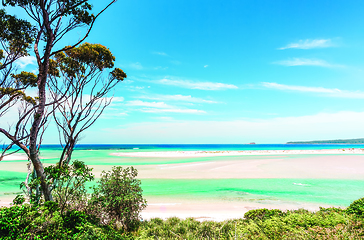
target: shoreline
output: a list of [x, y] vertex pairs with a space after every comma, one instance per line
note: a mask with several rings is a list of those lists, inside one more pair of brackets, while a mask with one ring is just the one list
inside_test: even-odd
[[259, 202], [245, 201], [186, 201], [180, 200], [170, 201], [154, 199], [152, 198], [149, 202], [147, 208], [142, 211], [141, 215], [144, 220], [149, 220], [152, 218], [157, 218], [166, 219], [172, 217], [177, 217], [181, 219], [192, 218], [199, 221], [227, 221], [225, 220], [244, 218], [245, 213], [251, 210], [266, 208], [269, 209], [279, 209], [283, 211], [305, 209], [312, 212], [317, 211], [322, 207], [334, 207], [327, 204], [297, 202], [266, 203]]
[[218, 151], [169, 151], [147, 152], [122, 152], [110, 153], [111, 156], [132, 157], [199, 157], [222, 156], [239, 156], [262, 155], [286, 155], [295, 154], [293, 155], [302, 154], [348, 154], [364, 154], [364, 149], [352, 148], [346, 148], [341, 149], [334, 149], [312, 150], [252, 150], [230, 151], [222, 151], [224, 150]]
[[[153, 218], [160, 218], [164, 220], [173, 217], [177, 217], [181, 219], [192, 218], [199, 221], [214, 221], [219, 222], [234, 219], [244, 218], [245, 213], [251, 210], [266, 208], [269, 209], [279, 209], [283, 211], [292, 210], [305, 209], [312, 212], [317, 211], [322, 207], [333, 207], [330, 205], [324, 204], [297, 202], [282, 202], [277, 204], [247, 201], [189, 201], [178, 199], [167, 199], [153, 198], [148, 199], [148, 206], [140, 213], [142, 220], [149, 220]], [[0, 200], [0, 207], [10, 207], [13, 198], [4, 198]]]
[[[296, 188], [311, 188], [297, 179], [314, 179], [355, 180], [364, 181], [364, 149], [343, 148], [341, 149], [307, 150], [255, 150], [233, 151], [174, 151], [142, 152], [142, 150], [135, 150], [135, 152], [111, 151], [103, 152], [106, 162], [101, 162], [101, 156], [97, 155], [96, 161], [91, 158], [87, 164], [94, 169], [93, 172], [97, 179], [103, 170], [108, 171], [115, 165], [126, 167], [129, 163], [142, 161], [141, 165], [134, 166], [138, 169], [138, 179], [153, 179], [165, 181], [168, 185], [159, 185], [166, 189], [170, 188], [175, 192], [192, 191], [196, 188], [203, 189], [203, 180], [207, 184], [226, 179], [296, 179], [290, 185]], [[178, 194], [172, 197], [168, 196], [162, 196], [158, 197], [151, 191], [149, 196], [145, 195], [148, 201], [149, 205], [142, 213], [143, 220], [157, 217], [164, 218], [176, 216], [180, 218], [192, 217], [199, 221], [207, 220], [222, 221], [235, 218], [242, 218], [247, 211], [262, 208], [288, 210], [303, 208], [312, 211], [319, 210], [319, 207], [331, 207], [326, 203], [300, 202], [293, 200], [284, 200], [272, 202], [268, 202], [258, 198], [254, 201], [238, 200], [240, 201], [221, 200], [213, 201], [209, 195], [202, 202], [195, 198], [186, 199], [180, 198]], [[2, 162], [5, 171], [19, 171], [26, 172], [26, 166], [24, 162], [20, 161], [24, 156], [17, 154]], [[13, 196], [0, 196], [0, 206], [10, 204]], [[184, 181], [194, 181], [187, 190], [177, 189]], [[265, 191], [259, 184], [254, 189]], [[153, 190], [153, 181], [148, 187]], [[233, 188], [240, 181], [234, 181]], [[225, 184], [221, 184], [221, 188], [225, 188]], [[324, 192], [325, 183], [322, 187]], [[347, 186], [357, 186], [352, 184]], [[165, 158], [160, 160], [156, 158]]]

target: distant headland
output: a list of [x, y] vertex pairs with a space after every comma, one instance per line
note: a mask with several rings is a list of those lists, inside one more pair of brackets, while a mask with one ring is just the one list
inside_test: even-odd
[[328, 140], [324, 140], [306, 141], [301, 141], [287, 142], [287, 144], [364, 144], [364, 138], [360, 138], [356, 139], [344, 139]]

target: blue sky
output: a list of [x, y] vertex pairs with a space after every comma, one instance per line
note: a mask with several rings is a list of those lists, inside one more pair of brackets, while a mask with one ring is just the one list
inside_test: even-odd
[[[247, 143], [253, 141], [259, 143], [283, 143], [287, 141], [350, 138], [364, 137], [364, 32], [364, 1], [270, 1], [240, 1], [140, 0], [119, 0], [99, 18], [87, 41], [93, 43], [100, 43], [110, 48], [116, 58], [116, 67], [122, 68], [129, 77], [114, 90], [115, 100], [98, 122], [85, 134], [82, 143]], [[82, 35], [82, 30], [77, 30], [61, 43], [69, 44]], [[55, 131], [51, 129], [46, 136], [46, 143], [57, 143]], [[96, 10], [102, 8], [104, 1], [93, 1]], [[25, 68], [32, 68], [31, 63]]]

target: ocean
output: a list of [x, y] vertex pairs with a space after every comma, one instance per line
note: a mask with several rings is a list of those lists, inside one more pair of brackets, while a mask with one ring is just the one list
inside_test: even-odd
[[[360, 179], [310, 178], [246, 178], [242, 176], [238, 178], [221, 178], [195, 179], [180, 179], [166, 178], [160, 177], [149, 177], [141, 179], [144, 197], [148, 198], [176, 200], [181, 199], [199, 201], [235, 201], [256, 202], [272, 204], [303, 203], [321, 204], [325, 206], [333, 206], [346, 207], [353, 201], [364, 196], [364, 180]], [[364, 148], [364, 144], [151, 144], [109, 144], [101, 145], [83, 144], [77, 146], [72, 158], [80, 160], [100, 171], [104, 168], [109, 169], [113, 165], [128, 166], [132, 165], [138, 168], [143, 168], [163, 166], [168, 166], [169, 164], [230, 161], [237, 160], [237, 157], [227, 156], [174, 158], [172, 157], [160, 158], [130, 157], [112, 156], [111, 153], [125, 152], [196, 151], [271, 150], [309, 150], [332, 149]], [[26, 160], [18, 160], [14, 161], [0, 161], [0, 198], [10, 198], [21, 192], [19, 186], [26, 176]], [[43, 164], [55, 164], [60, 154], [61, 148], [56, 145], [43, 145], [41, 152]], [[254, 159], [261, 160], [266, 156], [243, 156], [238, 159]], [[309, 158], [314, 156], [305, 156]]]

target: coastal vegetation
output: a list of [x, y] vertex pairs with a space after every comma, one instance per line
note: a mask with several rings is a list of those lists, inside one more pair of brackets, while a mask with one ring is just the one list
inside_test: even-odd
[[[13, 201], [13, 206], [0, 208], [0, 239], [123, 239], [123, 234], [136, 231], [141, 224], [140, 213], [146, 206], [146, 201], [142, 196], [142, 190], [140, 186], [140, 180], [136, 180], [137, 170], [132, 167], [125, 168], [119, 167], [113, 167], [111, 171], [102, 173], [101, 178], [93, 188], [91, 193], [87, 192], [85, 184], [93, 180], [92, 169], [87, 167], [83, 162], [75, 161], [71, 164], [60, 168], [53, 166], [45, 168], [47, 184], [54, 186], [53, 193], [54, 201], [44, 201], [44, 198], [38, 198], [39, 195], [33, 194], [26, 204], [24, 196], [18, 195]], [[30, 187], [37, 188], [37, 178], [31, 182]]]
[[[0, 159], [15, 152], [21, 151], [29, 158], [28, 175], [23, 183], [27, 191], [28, 196], [38, 200], [42, 198], [46, 201], [54, 201], [52, 192], [58, 179], [49, 184], [43, 163], [40, 158], [40, 151], [42, 146], [44, 134], [52, 118], [58, 128], [60, 143], [63, 149], [62, 153], [59, 157], [58, 168], [52, 169], [59, 172], [63, 171], [62, 167], [70, 163], [73, 150], [83, 132], [93, 125], [113, 99], [108, 94], [116, 84], [124, 80], [128, 76], [119, 68], [114, 68], [115, 58], [108, 48], [100, 44], [84, 43], [100, 14], [117, 1], [109, 1], [102, 10], [95, 15], [91, 12], [93, 7], [88, 0], [71, 0], [67, 1], [53, 0], [46, 1], [22, 0], [4, 0], [1, 4], [5, 7], [15, 7], [19, 10], [24, 10], [27, 15], [27, 19], [19, 19], [15, 16], [7, 14], [4, 9], [0, 9], [0, 26], [2, 30], [0, 36], [1, 49], [0, 50], [0, 116], [3, 120], [12, 108], [18, 108], [18, 118], [10, 118], [10, 122], [0, 120], [0, 132], [6, 140], [3, 144]], [[34, 72], [19, 71], [15, 64], [18, 59], [32, 56], [36, 60], [37, 68]], [[79, 27], [86, 27], [84, 35], [69, 46], [59, 45], [62, 39], [66, 38], [72, 42], [68, 34]]]
[[20, 201], [14, 201], [14, 206], [0, 208], [0, 239], [152, 239], [255, 239], [362, 239], [364, 235], [363, 213], [364, 205], [364, 199], [355, 200], [347, 209], [335, 208], [321, 208], [316, 212], [311, 212], [303, 209], [288, 211], [261, 209], [251, 210], [245, 214], [244, 218], [225, 221], [221, 222], [207, 221], [200, 222], [190, 217], [184, 220], [174, 217], [164, 220], [157, 218], [145, 221], [139, 221], [134, 223], [132, 228], [126, 228], [113, 218], [106, 222], [102, 221], [98, 215], [87, 210], [78, 210], [72, 209], [62, 212], [57, 204], [53, 202], [47, 202], [37, 205], [24, 204]]
[[306, 141], [297, 141], [287, 142], [287, 144], [364, 144], [364, 138], [360, 138], [356, 139], [346, 139], [328, 140], [324, 140]]

